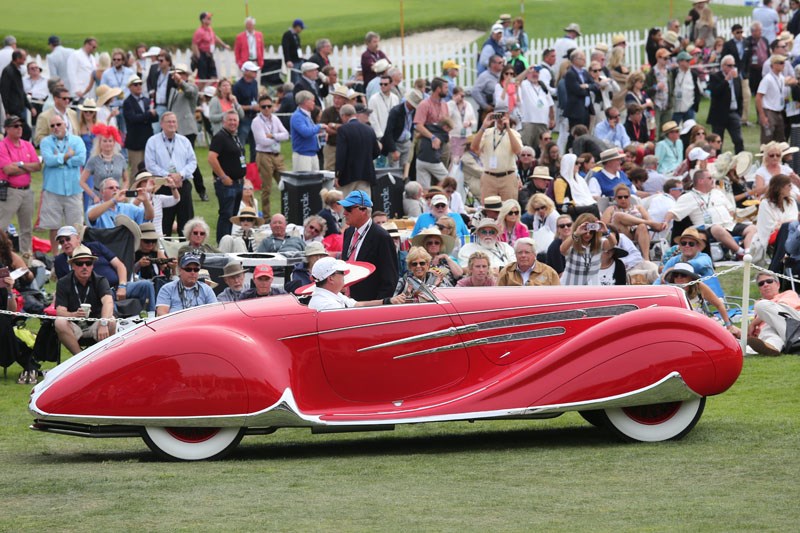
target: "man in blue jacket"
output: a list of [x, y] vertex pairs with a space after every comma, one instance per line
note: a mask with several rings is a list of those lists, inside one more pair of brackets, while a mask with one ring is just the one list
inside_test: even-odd
[[315, 106], [315, 98], [313, 94], [307, 91], [300, 91], [295, 97], [297, 108], [291, 117], [290, 124], [292, 151], [292, 167], [294, 171], [304, 171], [315, 172], [319, 171], [319, 161], [317, 154], [321, 147], [318, 135], [323, 129], [323, 125], [315, 124], [310, 115]]

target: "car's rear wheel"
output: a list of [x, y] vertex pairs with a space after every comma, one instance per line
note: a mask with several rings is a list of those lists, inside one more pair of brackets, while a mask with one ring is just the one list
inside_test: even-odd
[[241, 440], [244, 434], [244, 428], [233, 427], [217, 428], [173, 427], [145, 427], [142, 435], [145, 442], [154, 453], [165, 459], [190, 461], [221, 458], [228, 454]]
[[669, 440], [678, 440], [687, 434], [694, 426], [702, 415], [706, 401], [705, 397], [692, 400], [621, 408], [607, 409], [603, 412], [609, 428], [629, 440], [648, 442], [655, 442]]

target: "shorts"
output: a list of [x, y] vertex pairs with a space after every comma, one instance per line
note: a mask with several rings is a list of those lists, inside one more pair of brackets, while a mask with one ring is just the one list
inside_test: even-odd
[[82, 193], [66, 196], [45, 191], [43, 191], [39, 216], [39, 228], [56, 230], [65, 225], [78, 225], [83, 223], [84, 218], [82, 198]]
[[750, 224], [738, 223], [736, 223], [733, 229], [728, 232], [734, 236], [741, 237], [746, 229], [750, 226]]
[[97, 339], [97, 331], [100, 323], [99, 321], [89, 322], [82, 322], [70, 321], [69, 323], [74, 335], [75, 335], [76, 339], [86, 338], [90, 338], [96, 341]]

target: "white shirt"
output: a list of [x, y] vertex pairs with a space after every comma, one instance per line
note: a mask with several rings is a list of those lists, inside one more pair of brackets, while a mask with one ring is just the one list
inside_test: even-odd
[[731, 214], [733, 208], [727, 195], [721, 189], [713, 188], [710, 192], [704, 193], [694, 190], [684, 194], [678, 199], [674, 207], [669, 210], [679, 220], [689, 216], [693, 226], [701, 226], [706, 224], [706, 212], [710, 216], [711, 224], [719, 224], [727, 230], [732, 230], [735, 224]]
[[674, 112], [682, 113], [687, 111], [694, 105], [694, 86], [693, 77], [690, 70], [684, 71], [679, 70], [676, 75], [674, 93], [675, 91], [675, 107]]
[[11, 46], [4, 46], [0, 51], [0, 73], [11, 61], [11, 57], [14, 50]]
[[47, 65], [48, 69], [47, 76], [42, 73], [43, 77], [49, 78], [60, 77], [63, 81], [66, 87], [69, 89], [69, 85], [67, 65], [68, 59], [75, 50], [59, 45], [49, 54], [47, 56]]
[[779, 17], [776, 10], [762, 5], [753, 9], [752, 16], [753, 20], [761, 23], [762, 27], [762, 34], [764, 38], [766, 38], [768, 43], [772, 43], [776, 38], [779, 21]]
[[798, 209], [797, 204], [794, 200], [785, 206], [782, 212], [775, 204], [765, 199], [763, 199], [759, 206], [756, 224], [757, 232], [755, 240], [761, 243], [765, 249], [768, 245], [771, 234], [776, 230], [780, 228], [783, 223], [792, 221], [798, 219]]
[[25, 93], [30, 95], [32, 100], [45, 101], [50, 94], [47, 87], [47, 79], [41, 76], [35, 82], [27, 75], [23, 80], [23, 85]]
[[535, 84], [526, 79], [521, 82], [518, 93], [519, 99], [518, 103], [522, 114], [522, 123], [529, 123], [549, 125], [550, 111], [554, 103], [550, 94], [537, 83]]
[[[450, 137], [457, 137], [462, 138], [470, 135], [475, 132], [477, 125], [477, 118], [473, 107], [468, 101], [464, 101], [464, 107], [463, 112], [459, 109], [455, 101], [451, 100], [447, 103], [450, 118], [455, 125], [450, 133]], [[465, 121], [470, 123], [469, 127], [464, 126]]]
[[[69, 81], [69, 90], [74, 97], [77, 91], [84, 91], [88, 85], [93, 73], [96, 69], [96, 61], [94, 57], [87, 54], [83, 48], [79, 48], [72, 53], [68, 59], [67, 66]], [[91, 90], [82, 96], [87, 97], [95, 98], [95, 87], [93, 86]]]
[[382, 139], [387, 124], [389, 112], [391, 108], [399, 104], [399, 99], [394, 93], [390, 92], [386, 95], [379, 91], [369, 99], [368, 106], [373, 112], [370, 118], [370, 123], [378, 139]]
[[326, 289], [319, 287], [314, 287], [311, 299], [309, 302], [308, 307], [315, 310], [340, 309], [355, 307], [357, 301], [346, 296], [340, 293], [336, 294]]
[[762, 95], [762, 106], [766, 109], [777, 112], [783, 111], [785, 104], [785, 99], [788, 93], [783, 74], [775, 75], [774, 73], [770, 73], [761, 80], [758, 87], [757, 93]]
[[560, 65], [569, 59], [564, 57], [569, 49], [576, 48], [578, 47], [576, 40], [564, 35], [554, 43], [554, 49], [556, 57], [556, 61], [552, 67], [556, 70], [560, 69]]
[[674, 198], [670, 195], [662, 192], [661, 193], [655, 194], [647, 198], [643, 201], [643, 205], [647, 210], [650, 218], [658, 222], [663, 222], [666, 216], [667, 212], [675, 206], [676, 202]]

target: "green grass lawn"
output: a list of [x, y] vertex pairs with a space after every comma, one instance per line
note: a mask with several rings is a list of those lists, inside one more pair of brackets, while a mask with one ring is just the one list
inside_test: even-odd
[[[95, 35], [99, 40], [101, 50], [109, 50], [116, 45], [130, 49], [140, 41], [163, 46], [187, 48], [201, 11], [213, 12], [215, 30], [229, 44], [242, 29], [245, 12], [244, 2], [217, 0], [194, 1], [188, 0], [121, 2], [112, 5], [98, 0], [85, 0], [76, 5], [52, 0], [40, 0], [32, 3], [15, 2], [4, 5], [0, 33], [15, 35], [23, 47], [38, 52], [46, 51], [46, 38], [53, 33], [60, 35], [66, 46], [79, 46], [87, 35]], [[495, 0], [439, 0], [434, 6], [424, 0], [404, 0], [405, 29], [407, 33], [443, 27], [475, 28], [487, 31], [500, 13], [507, 12], [516, 17], [524, 3], [527, 33], [533, 38], [559, 36], [563, 27], [570, 22], [579, 22], [585, 34], [663, 26], [670, 17], [684, 17], [691, 7], [691, 1], [615, 0], [611, 3], [601, 0]], [[400, 2], [381, 0], [340, 0], [336, 2], [321, 2], [317, 0], [300, 0], [287, 4], [269, 1], [249, 2], [249, 13], [256, 18], [268, 44], [278, 45], [282, 34], [296, 17], [306, 22], [303, 43], [311, 44], [320, 37], [330, 38], [335, 44], [361, 44], [366, 31], [377, 31], [386, 37], [400, 35]], [[712, 5], [714, 13], [720, 16], [740, 16], [751, 12], [748, 8]], [[42, 21], [41, 13], [46, 13], [46, 23]]]
[[0, 517], [0, 531], [58, 530], [93, 531], [128, 530], [191, 531], [542, 531], [793, 531], [800, 522], [797, 444], [800, 440], [800, 357], [778, 358], [747, 357], [741, 379], [726, 393], [709, 399], [699, 424], [682, 441], [653, 444], [623, 444], [570, 413], [554, 420], [432, 424], [399, 427], [395, 432], [313, 436], [307, 429], [283, 429], [272, 435], [247, 437], [226, 461], [199, 463], [159, 463], [140, 439], [91, 439], [43, 434], [26, 429], [31, 419], [24, 408], [29, 388], [0, 378], [0, 410], [5, 414], [0, 433], [0, 494], [7, 510]]

